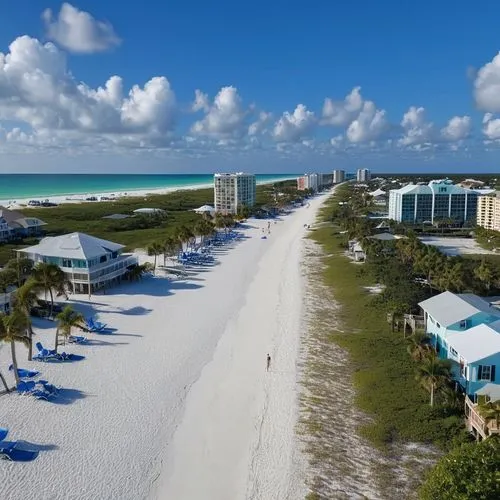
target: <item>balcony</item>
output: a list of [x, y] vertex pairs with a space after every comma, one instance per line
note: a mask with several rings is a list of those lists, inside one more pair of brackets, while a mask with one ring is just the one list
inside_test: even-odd
[[477, 409], [478, 405], [473, 403], [466, 395], [465, 402], [466, 426], [468, 430], [478, 437], [478, 438], [485, 439], [494, 434], [499, 434], [500, 430], [495, 419], [486, 421], [479, 413]]

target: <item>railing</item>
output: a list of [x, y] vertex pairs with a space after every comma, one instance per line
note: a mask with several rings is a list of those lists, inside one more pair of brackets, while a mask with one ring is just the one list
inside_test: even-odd
[[500, 430], [495, 419], [486, 420], [481, 416], [477, 410], [477, 404], [474, 404], [466, 395], [465, 402], [466, 408], [465, 408], [467, 420], [467, 426], [469, 430], [475, 429], [480, 436], [484, 439], [488, 437], [493, 434], [498, 434]]

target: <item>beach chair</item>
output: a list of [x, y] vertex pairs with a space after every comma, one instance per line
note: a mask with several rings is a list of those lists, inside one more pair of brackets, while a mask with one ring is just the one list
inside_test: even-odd
[[60, 359], [60, 355], [57, 354], [55, 350], [51, 350], [45, 349], [41, 343], [42, 342], [37, 342], [35, 345], [38, 351], [37, 355], [33, 356], [33, 360], [42, 361], [57, 361]]
[[45, 380], [40, 379], [38, 382], [43, 388], [43, 390], [47, 393], [51, 395], [55, 395], [59, 392], [59, 388], [57, 387]]
[[8, 430], [9, 429], [0, 427], [0, 441], [2, 441], [7, 437], [8, 433]]
[[89, 317], [86, 321], [86, 325], [87, 329], [91, 332], [96, 332], [104, 330], [106, 326], [106, 324], [96, 321], [91, 317]]
[[36, 385], [34, 381], [25, 381], [21, 380], [17, 386], [16, 389], [19, 394], [24, 395], [29, 394], [35, 390]]
[[7, 460], [23, 462], [28, 462], [33, 460], [37, 458], [39, 452], [35, 450], [26, 450], [18, 448], [17, 449], [18, 443], [17, 441], [0, 441], [0, 457]]
[[[41, 372], [36, 371], [28, 370], [22, 368], [18, 368], [17, 371], [19, 378], [32, 378], [37, 376]], [[13, 371], [14, 368], [12, 364], [9, 367], [9, 371]]]
[[68, 339], [69, 344], [70, 343], [81, 344], [86, 344], [88, 341], [86, 337], [82, 336], [76, 336], [70, 335]]

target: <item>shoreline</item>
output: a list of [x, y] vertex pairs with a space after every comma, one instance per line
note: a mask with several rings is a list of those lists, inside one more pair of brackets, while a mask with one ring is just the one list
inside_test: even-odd
[[[49, 195], [40, 195], [14, 199], [0, 199], [0, 205], [5, 207], [14, 206], [25, 208], [41, 208], [37, 206], [32, 207], [28, 205], [29, 200], [47, 201], [51, 203], [62, 204], [88, 203], [105, 202], [112, 202], [124, 198], [143, 197], [167, 194], [178, 191], [187, 191], [213, 188], [213, 183], [205, 183], [201, 184], [190, 184], [177, 186], [158, 188], [141, 188], [125, 190], [84, 192]], [[258, 185], [264, 185], [293, 180], [296, 178], [290, 175], [290, 177], [256, 181]], [[93, 196], [98, 200], [90, 201], [85, 199]], [[108, 200], [101, 200], [102, 197], [109, 198]]]

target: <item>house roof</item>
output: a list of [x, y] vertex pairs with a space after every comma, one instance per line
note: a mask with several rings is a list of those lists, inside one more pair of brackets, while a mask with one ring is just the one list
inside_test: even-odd
[[468, 363], [476, 362], [489, 356], [496, 354], [500, 352], [500, 328], [495, 328], [490, 324], [481, 324], [465, 331], [456, 333], [448, 336], [446, 340], [449, 346], [456, 350]]
[[401, 239], [407, 237], [400, 235], [394, 235], [390, 233], [382, 233], [367, 237], [370, 239], [375, 239], [385, 241], [391, 241]]
[[481, 298], [473, 294], [457, 294], [447, 291], [419, 303], [419, 306], [423, 309], [445, 328], [480, 312], [486, 312], [500, 319], [500, 311]]
[[21, 227], [25, 228], [46, 225], [45, 222], [37, 218], [24, 216], [22, 213], [16, 210], [10, 210], [0, 205], [0, 219], [3, 219], [11, 228]]
[[380, 188], [374, 191], [369, 193], [372, 197], [376, 197], [386, 195], [386, 192]]
[[133, 213], [140, 214], [147, 214], [162, 213], [165, 211], [164, 210], [157, 208], [140, 208], [135, 210], [134, 209]]
[[86, 260], [102, 256], [106, 253], [118, 251], [125, 246], [112, 242], [82, 233], [77, 232], [55, 237], [47, 237], [41, 240], [39, 244], [18, 251], [31, 254], [36, 254], [49, 257], [55, 257], [79, 259], [84, 259]]
[[477, 395], [485, 395], [489, 396], [490, 400], [494, 402], [500, 400], [500, 384], [488, 383], [474, 393]]
[[208, 212], [211, 213], [215, 212], [215, 208], [209, 205], [204, 205], [196, 209], [194, 209], [195, 212], [200, 213], [204, 213]]

